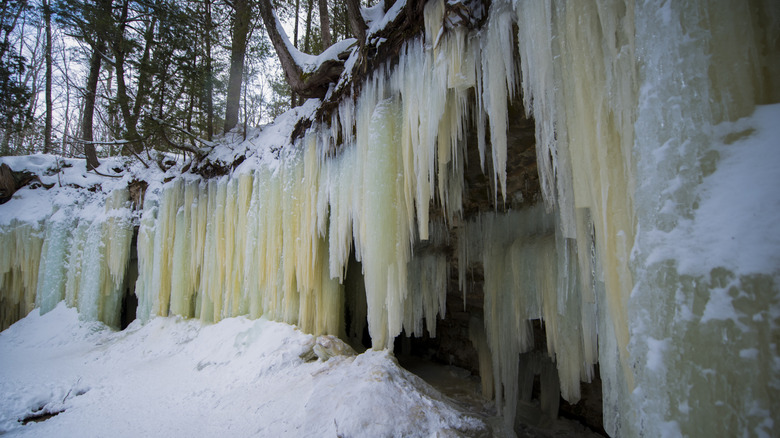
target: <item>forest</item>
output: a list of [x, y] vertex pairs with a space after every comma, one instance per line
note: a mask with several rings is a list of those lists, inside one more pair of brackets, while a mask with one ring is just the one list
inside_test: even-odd
[[[0, 6], [0, 155], [20, 155], [40, 152], [87, 159], [91, 168], [97, 167], [101, 156], [134, 155], [144, 163], [157, 158], [154, 151], [196, 155], [209, 146], [216, 135], [228, 132], [245, 133], [247, 127], [268, 123], [281, 113], [300, 104], [307, 97], [323, 94], [322, 85], [340, 74], [345, 55], [326, 66], [330, 71], [307, 77], [307, 82], [290, 82], [279, 59], [287, 59], [275, 51], [282, 38], [275, 23], [278, 17], [284, 40], [292, 42], [291, 51], [317, 55], [335, 43], [365, 32], [366, 23], [357, 11], [361, 6], [358, 0], [291, 0], [287, 1], [219, 0], [172, 1], [168, 0], [108, 0], [86, 1], [64, 0], [19, 1], [3, 0]], [[263, 23], [272, 23], [271, 38]]]

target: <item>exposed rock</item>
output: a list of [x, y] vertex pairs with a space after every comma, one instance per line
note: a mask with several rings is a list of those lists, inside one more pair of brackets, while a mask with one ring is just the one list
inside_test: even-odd
[[[18, 190], [31, 182], [36, 181], [42, 185], [38, 176], [31, 172], [27, 171], [13, 171], [7, 164], [3, 163], [0, 166], [0, 204], [3, 204], [12, 198], [13, 194]], [[52, 185], [48, 186], [44, 185], [47, 189]]]

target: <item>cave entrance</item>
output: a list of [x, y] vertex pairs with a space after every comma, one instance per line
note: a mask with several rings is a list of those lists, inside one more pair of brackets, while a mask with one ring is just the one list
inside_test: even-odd
[[366, 293], [362, 268], [362, 264], [356, 260], [355, 254], [354, 244], [351, 249], [345, 277], [343, 282], [345, 298], [344, 307], [344, 324], [346, 339], [344, 339], [356, 352], [361, 353], [371, 348], [371, 338], [368, 330]]
[[138, 265], [137, 242], [139, 227], [135, 226], [133, 232], [130, 249], [130, 256], [126, 270], [123, 290], [124, 290], [121, 304], [120, 325], [120, 330], [124, 330], [136, 319], [137, 315], [138, 300], [135, 293], [135, 287], [138, 276]]

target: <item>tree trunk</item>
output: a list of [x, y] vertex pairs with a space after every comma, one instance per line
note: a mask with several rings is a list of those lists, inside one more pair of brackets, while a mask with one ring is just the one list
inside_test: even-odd
[[93, 134], [93, 121], [96, 97], [96, 93], [99, 77], [101, 62], [100, 47], [95, 45], [90, 60], [90, 66], [85, 89], [84, 106], [81, 130], [87, 164], [87, 170], [95, 169], [99, 166], [95, 146], [92, 142], [94, 141]]
[[311, 28], [312, 20], [313, 0], [308, 0], [307, 14], [306, 27], [306, 33], [304, 43], [304, 48], [303, 53], [311, 53]]
[[330, 23], [327, 0], [318, 0], [320, 19], [321, 35], [323, 47], [323, 51], [331, 46], [332, 42], [331, 37], [330, 27]]
[[299, 27], [300, 5], [300, 0], [295, 0], [295, 11], [294, 32], [293, 45], [296, 49], [299, 47], [298, 43], [299, 31]]
[[114, 57], [117, 86], [117, 99], [124, 122], [129, 144], [125, 145], [132, 153], [140, 153], [143, 149], [143, 145], [140, 141], [141, 138], [137, 130], [137, 122], [140, 115], [140, 110], [148, 92], [148, 66], [151, 48], [154, 43], [154, 31], [156, 24], [156, 17], [152, 17], [151, 21], [147, 26], [144, 37], [145, 41], [144, 51], [140, 63], [135, 102], [131, 109], [125, 74], [125, 65], [127, 45], [125, 38], [125, 30], [128, 24], [128, 18], [129, 0], [125, 0], [122, 5], [121, 13], [111, 44]]
[[[295, 0], [295, 18], [294, 25], [293, 46], [297, 49], [299, 46], [298, 42], [299, 32], [300, 3], [300, 0]], [[291, 107], [295, 107], [299, 105], [298, 104], [297, 93], [293, 90], [291, 93]]]
[[213, 76], [211, 38], [211, 30], [213, 25], [211, 11], [211, 0], [206, 0], [205, 5], [206, 18], [205, 37], [205, 42], [206, 54], [205, 52], [206, 74], [205, 82], [206, 116], [207, 140], [211, 141], [214, 133], [213, 116], [214, 111], [213, 98]]
[[68, 62], [66, 52], [63, 48], [62, 53], [62, 67], [64, 75], [66, 79], [65, 84], [65, 105], [63, 121], [63, 126], [61, 142], [61, 148], [60, 155], [67, 156], [67, 141], [70, 123], [70, 93], [71, 83], [67, 78], [69, 77]]
[[44, 128], [44, 140], [43, 153], [50, 153], [52, 146], [52, 121], [53, 113], [52, 90], [52, 38], [51, 15], [51, 10], [49, 0], [44, 0], [42, 4], [44, 11], [45, 30], [46, 34], [45, 55], [46, 72], [45, 77], [45, 102], [46, 108]]
[[295, 48], [289, 47], [290, 43], [273, 11], [270, 0], [258, 0], [259, 11], [264, 23], [266, 31], [278, 56], [286, 78], [293, 92], [305, 97], [324, 97], [330, 84], [337, 80], [344, 68], [342, 60], [331, 60], [323, 62], [316, 71], [308, 73], [304, 81], [302, 69], [296, 62], [291, 52]]
[[144, 36], [144, 49], [140, 64], [139, 73], [137, 83], [136, 97], [132, 113], [134, 126], [137, 125], [141, 110], [146, 100], [150, 87], [150, 60], [152, 49], [155, 43], [154, 37], [157, 17], [153, 16], [147, 27]]
[[249, 0], [235, 0], [233, 4], [235, 11], [233, 23], [233, 36], [232, 40], [230, 68], [226, 101], [226, 108], [224, 132], [228, 132], [237, 125], [243, 78], [243, 73], [251, 11]]
[[366, 29], [367, 27], [361, 13], [360, 0], [345, 0], [348, 12], [349, 23], [354, 37], [358, 39], [358, 43], [361, 47], [365, 44], [366, 36]]

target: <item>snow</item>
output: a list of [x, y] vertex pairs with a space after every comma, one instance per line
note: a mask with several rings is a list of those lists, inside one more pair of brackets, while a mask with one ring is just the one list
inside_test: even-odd
[[[43, 317], [36, 310], [0, 335], [0, 433], [9, 436], [108, 436], [125, 437], [148, 436], [220, 436], [439, 436], [459, 432], [471, 435], [485, 427], [481, 420], [460, 411], [449, 400], [415, 376], [399, 367], [391, 353], [370, 351], [357, 356], [342, 356], [306, 362], [302, 357], [313, 348], [315, 338], [288, 325], [263, 319], [231, 318], [210, 326], [176, 317], [159, 317], [142, 326], [138, 321], [122, 332], [114, 332], [100, 323], [80, 321], [76, 311], [61, 304]], [[22, 425], [19, 420], [39, 410], [62, 413], [44, 421]]]
[[318, 55], [311, 55], [298, 50], [290, 40], [279, 19], [276, 16], [276, 26], [281, 37], [284, 43], [296, 64], [301, 68], [303, 73], [311, 73], [316, 71], [321, 64], [329, 60], [337, 60], [339, 54], [345, 51], [351, 46], [356, 44], [357, 40], [353, 38], [348, 38], [337, 42]]
[[[10, 156], [0, 157], [0, 163], [5, 163], [14, 171], [28, 170], [39, 176], [41, 183], [55, 185], [49, 190], [30, 183], [16, 192], [11, 200], [0, 207], [0, 226], [8, 225], [14, 221], [33, 223], [41, 221], [58, 209], [76, 204], [85, 205], [118, 187], [127, 186], [129, 172], [125, 160], [121, 158], [113, 158], [103, 159], [97, 171], [106, 175], [123, 176], [119, 178], [110, 178], [86, 171], [86, 160], [65, 158], [47, 154], [37, 154], [25, 156]], [[90, 210], [81, 212], [86, 217], [93, 216], [95, 211]], [[97, 193], [91, 193], [83, 188], [98, 188]], [[119, 168], [120, 172], [114, 170]]]
[[780, 131], [780, 104], [758, 106], [754, 114], [734, 122], [725, 122], [714, 127], [718, 141], [713, 148], [716, 153], [715, 170], [703, 179], [699, 194], [699, 206], [692, 219], [683, 222], [669, 233], [658, 232], [654, 235], [659, 240], [658, 251], [651, 256], [650, 262], [672, 258], [678, 261], [680, 272], [692, 275], [705, 275], [712, 266], [720, 266], [739, 274], [772, 273], [780, 276], [780, 235], [776, 225], [780, 223], [780, 195], [770, 188], [780, 187]]
[[394, 20], [395, 20], [406, 5], [406, 0], [396, 0], [396, 1], [385, 14], [384, 9], [384, 1], [380, 1], [375, 5], [361, 10], [364, 19], [368, 27], [367, 34], [369, 38], [374, 34], [383, 29]]

